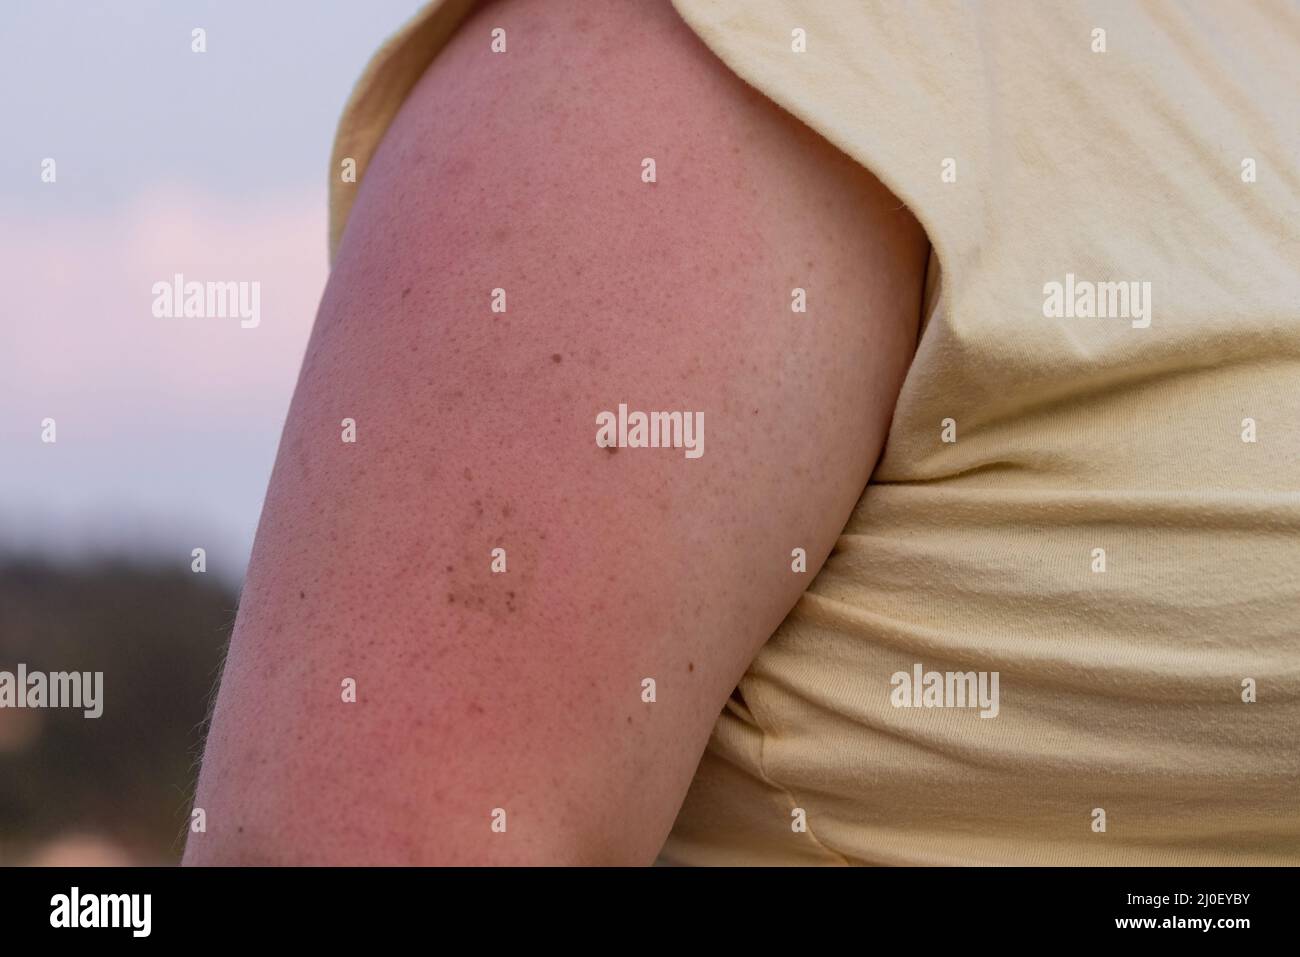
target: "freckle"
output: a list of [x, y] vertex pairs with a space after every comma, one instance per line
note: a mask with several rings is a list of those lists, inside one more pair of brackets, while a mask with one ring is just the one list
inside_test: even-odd
[[688, 671], [693, 672], [694, 670], [694, 666], [693, 662], [688, 662]]
[[450, 573], [454, 570], [452, 565], [447, 565], [446, 567], [445, 565], [445, 570]]
[[304, 591], [300, 591], [299, 596], [300, 594], [300, 599], [305, 599], [305, 593]]
[[619, 450], [617, 446], [607, 446], [606, 451], [610, 454], [616, 454]]
[[401, 294], [401, 298], [406, 298], [411, 291], [411, 287], [406, 287]]
[[454, 594], [448, 593], [447, 599], [449, 603], [455, 603], [455, 598]]
[[562, 362], [562, 354], [556, 353], [551, 355], [552, 362], [558, 364]]
[[632, 724], [633, 720], [631, 716], [627, 716], [627, 722], [628, 724]]
[[466, 177], [474, 168], [473, 162], [466, 156], [460, 156], [452, 159], [446, 166], [446, 174], [450, 177]]

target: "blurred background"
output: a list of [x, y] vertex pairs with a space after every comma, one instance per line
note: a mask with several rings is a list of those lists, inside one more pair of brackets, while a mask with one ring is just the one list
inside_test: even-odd
[[[326, 189], [333, 130], [352, 85], [376, 47], [421, 5], [421, 0], [284, 0], [114, 0], [102, 3], [7, 0], [0, 6], [0, 283], [0, 671], [103, 671], [104, 715], [89, 721], [77, 710], [0, 708], [0, 864], [175, 863], [182, 849], [203, 725], [221, 663], [275, 450], [326, 274]], [[189, 280], [260, 282], [261, 325], [245, 330], [237, 318], [155, 319], [151, 286], [177, 273]], [[206, 549], [207, 572], [190, 570], [194, 548]], [[191, 51], [194, 28], [206, 30], [206, 53]], [[42, 421], [55, 419], [56, 442], [42, 442]], [[55, 182], [41, 181], [47, 159], [54, 159]]]

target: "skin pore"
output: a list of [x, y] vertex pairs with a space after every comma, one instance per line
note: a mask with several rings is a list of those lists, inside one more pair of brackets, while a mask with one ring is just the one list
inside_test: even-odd
[[[189, 835], [186, 863], [382, 864], [651, 863], [672, 825], [718, 712], [755, 653], [802, 594], [831, 548], [875, 465], [913, 348], [928, 245], [914, 218], [874, 177], [732, 75], [677, 18], [669, 3], [500, 1], [473, 13], [413, 89], [366, 172], [312, 334], [274, 468], [206, 747], [195, 806], [206, 809], [207, 833]], [[679, 449], [598, 447], [596, 416], [625, 402], [629, 409], [703, 411], [707, 451], [691, 460]], [[510, 54], [492, 56], [487, 40], [494, 25], [508, 29]], [[807, 549], [808, 573], [791, 572], [794, 547]], [[808, 312], [791, 311], [794, 288], [807, 289]], [[656, 159], [657, 182], [642, 182], [643, 157]], [[356, 420], [356, 442], [340, 441], [342, 419]], [[491, 310], [494, 288], [506, 291], [506, 312]], [[344, 679], [355, 680], [356, 702], [341, 700]], [[496, 548], [505, 550], [505, 572], [491, 570]], [[506, 811], [506, 830], [492, 829], [494, 809]]]

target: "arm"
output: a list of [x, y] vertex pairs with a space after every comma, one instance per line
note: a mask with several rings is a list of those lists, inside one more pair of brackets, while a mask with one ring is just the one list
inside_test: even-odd
[[[578, 8], [508, 0], [475, 14], [430, 68], [394, 123], [368, 171], [317, 318], [273, 473], [203, 763], [197, 803], [207, 811], [208, 833], [190, 836], [186, 863], [650, 863], [671, 827], [719, 710], [751, 659], [811, 581], [864, 487], [879, 452], [914, 341], [927, 244], [917, 223], [875, 179], [727, 72], [664, 4], [612, 4]], [[597, 413], [628, 409], [704, 412], [704, 455], [691, 459], [680, 449], [597, 448]], [[486, 37], [495, 24], [508, 28], [510, 53], [491, 56]], [[791, 289], [808, 289], [808, 313], [791, 312]], [[792, 548], [807, 549], [809, 572], [791, 572]], [[656, 158], [658, 183], [641, 182], [642, 157]], [[356, 419], [357, 443], [340, 441], [343, 418]], [[491, 312], [490, 291], [505, 288], [507, 312]], [[356, 679], [357, 703], [341, 701], [342, 679]], [[506, 572], [492, 573], [492, 549], [506, 549]], [[493, 808], [506, 809], [506, 833], [492, 831]], [[656, 680], [656, 701], [643, 702], [643, 678]]]

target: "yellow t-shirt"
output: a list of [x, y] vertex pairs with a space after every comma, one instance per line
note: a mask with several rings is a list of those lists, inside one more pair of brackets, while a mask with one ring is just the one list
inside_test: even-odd
[[[912, 209], [933, 243], [920, 344], [901, 392], [882, 459], [824, 569], [756, 658], [721, 716], [662, 858], [667, 863], [1129, 864], [1300, 863], [1300, 110], [1300, 7], [1287, 3], [902, 3], [891, 0], [673, 0], [683, 19], [729, 68], [870, 170]], [[356, 187], [338, 175], [345, 157], [356, 161], [359, 177], [408, 91], [474, 5], [472, 0], [433, 2], [375, 55], [341, 121], [331, 168], [331, 251], [337, 248]]]

